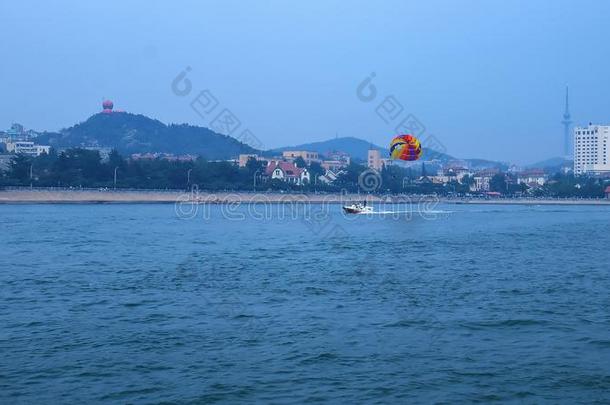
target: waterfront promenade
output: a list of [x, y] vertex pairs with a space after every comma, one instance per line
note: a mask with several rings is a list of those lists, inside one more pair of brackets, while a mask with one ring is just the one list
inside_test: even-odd
[[370, 195], [346, 194], [309, 194], [272, 192], [266, 193], [220, 191], [216, 192], [201, 191], [159, 190], [91, 190], [35, 189], [31, 190], [21, 189], [0, 191], [0, 204], [5, 203], [165, 203], [190, 202], [218, 204], [244, 202], [242, 203], [286, 203], [295, 202], [324, 203], [342, 203], [366, 199], [371, 202], [381, 201], [381, 197]]
[[327, 194], [267, 192], [263, 193], [222, 191], [218, 192], [198, 191], [191, 192], [176, 190], [100, 190], [88, 189], [84, 190], [50, 189], [10, 189], [0, 191], [0, 204], [23, 203], [157, 203], [191, 202], [218, 204], [242, 202], [243, 203], [286, 203], [295, 202], [324, 203], [338, 204], [366, 199], [370, 202], [403, 202], [411, 200], [434, 200], [440, 202], [452, 204], [508, 204], [531, 205], [610, 205], [610, 199], [566, 199], [544, 198], [449, 198], [429, 196], [397, 195], [389, 196], [366, 194], [351, 194], [331, 193]]

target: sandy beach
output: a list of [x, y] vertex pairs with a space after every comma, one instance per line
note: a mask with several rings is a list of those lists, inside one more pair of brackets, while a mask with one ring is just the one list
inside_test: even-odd
[[[321, 194], [273, 193], [223, 192], [206, 192], [202, 191], [190, 192], [174, 190], [166, 191], [126, 190], [79, 190], [24, 189], [20, 190], [0, 190], [0, 204], [24, 204], [28, 203], [43, 204], [59, 204], [142, 203], [160, 203], [193, 202], [214, 204], [237, 203], [286, 203], [302, 201], [312, 203], [327, 203], [336, 204], [363, 200], [365, 196], [356, 194]], [[470, 199], [466, 198], [458, 199], [454, 198], [450, 199], [418, 196], [382, 196], [366, 195], [367, 201], [374, 203], [383, 201], [388, 202], [403, 202], [429, 200], [452, 204], [533, 205], [610, 205], [610, 199], [510, 199], [506, 198], [490, 199]]]
[[[196, 202], [201, 203], [218, 204], [242, 202], [261, 203], [286, 203], [302, 201], [313, 203], [343, 203], [351, 201], [361, 201], [366, 197], [356, 194], [318, 194], [272, 193], [222, 192], [207, 192], [201, 191], [191, 192], [174, 190], [168, 191], [150, 191], [142, 190], [138, 191], [108, 190], [53, 190], [36, 189], [32, 190], [8, 190], [0, 191], [0, 204], [29, 203], [67, 204], [72, 203], [156, 203]], [[381, 197], [367, 195], [366, 199], [371, 202], [381, 201]]]

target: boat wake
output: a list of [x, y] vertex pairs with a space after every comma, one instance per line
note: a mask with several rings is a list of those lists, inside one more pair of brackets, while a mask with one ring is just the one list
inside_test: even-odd
[[363, 212], [353, 213], [353, 215], [385, 215], [408, 214], [413, 214], [417, 213], [426, 214], [450, 214], [456, 211], [438, 210], [419, 210], [421, 211], [413, 210], [404, 210], [402, 211], [375, 211]]

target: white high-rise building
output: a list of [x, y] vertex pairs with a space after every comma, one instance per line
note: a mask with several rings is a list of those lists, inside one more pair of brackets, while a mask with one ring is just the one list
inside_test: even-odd
[[382, 158], [379, 150], [370, 148], [368, 151], [368, 167], [377, 171], [381, 171], [384, 166], [388, 166], [392, 164], [391, 160], [386, 158]]
[[610, 172], [610, 126], [594, 125], [590, 124], [586, 127], [574, 127], [574, 170], [575, 174]]
[[381, 158], [381, 154], [379, 150], [373, 149], [372, 148], [368, 150], [368, 167], [373, 169], [379, 171], [381, 170], [383, 166], [383, 162]]

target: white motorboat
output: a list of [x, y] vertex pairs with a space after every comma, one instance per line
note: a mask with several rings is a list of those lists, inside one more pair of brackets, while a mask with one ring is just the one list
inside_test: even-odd
[[342, 207], [345, 213], [352, 214], [357, 214], [372, 213], [373, 211], [373, 207], [365, 205], [367, 204], [365, 203], [354, 203], [350, 205]]

